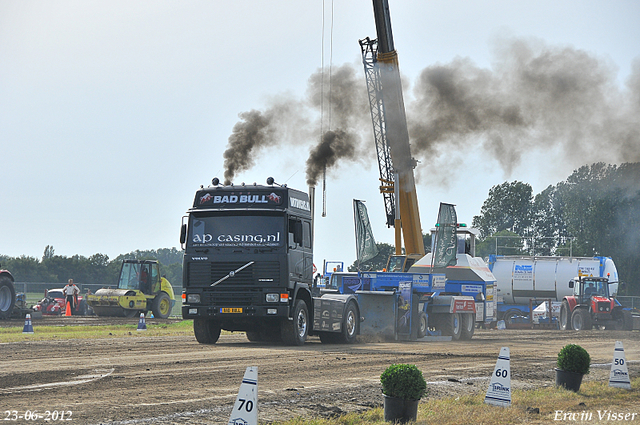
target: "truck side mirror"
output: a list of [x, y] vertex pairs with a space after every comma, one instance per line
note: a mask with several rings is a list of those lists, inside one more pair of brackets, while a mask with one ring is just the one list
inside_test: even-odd
[[182, 224], [180, 234], [180, 243], [183, 244], [186, 242], [187, 226], [186, 224]]
[[569, 284], [569, 288], [574, 288], [574, 281], [572, 280], [570, 280], [568, 286]]

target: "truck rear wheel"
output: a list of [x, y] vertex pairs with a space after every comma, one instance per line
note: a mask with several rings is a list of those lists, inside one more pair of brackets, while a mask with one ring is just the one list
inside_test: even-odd
[[194, 331], [195, 336], [197, 341], [202, 344], [215, 344], [219, 338], [221, 331], [219, 324], [213, 320], [205, 319], [194, 319], [193, 323]]
[[572, 330], [571, 319], [571, 311], [568, 303], [565, 299], [562, 303], [560, 310], [559, 323], [561, 330]]
[[592, 330], [592, 322], [590, 314], [586, 309], [582, 308], [576, 308], [572, 314], [571, 319], [571, 325], [573, 329], [578, 331], [585, 330]]
[[451, 336], [453, 340], [459, 340], [461, 335], [462, 327], [462, 321], [459, 313], [449, 313], [445, 314], [441, 314], [439, 320], [440, 327], [443, 336]]
[[13, 283], [7, 276], [2, 276], [0, 279], [0, 319], [4, 319], [10, 317], [12, 313], [15, 302], [16, 297], [15, 290]]
[[475, 315], [471, 314], [461, 314], [462, 325], [460, 339], [463, 340], [471, 340], [473, 336], [475, 329]]
[[287, 345], [293, 345], [300, 346], [304, 344], [308, 335], [309, 325], [309, 317], [307, 305], [303, 300], [296, 300], [294, 310], [293, 320], [285, 320], [281, 325], [281, 335], [283, 342]]
[[342, 332], [335, 335], [338, 337], [336, 342], [347, 344], [351, 344], [355, 343], [358, 332], [359, 326], [359, 316], [354, 302], [349, 302], [343, 315]]

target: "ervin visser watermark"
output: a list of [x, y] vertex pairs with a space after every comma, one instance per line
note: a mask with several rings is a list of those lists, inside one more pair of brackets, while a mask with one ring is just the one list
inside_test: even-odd
[[636, 412], [619, 412], [608, 410], [584, 411], [578, 412], [574, 412], [559, 410], [555, 410], [554, 421], [586, 422], [591, 421], [615, 421], [628, 422], [635, 421], [637, 418], [640, 422], [640, 414]]

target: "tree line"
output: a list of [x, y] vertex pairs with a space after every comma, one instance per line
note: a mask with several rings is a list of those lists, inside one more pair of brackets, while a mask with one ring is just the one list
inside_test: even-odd
[[77, 255], [71, 257], [56, 255], [54, 247], [47, 245], [41, 259], [29, 256], [11, 257], [0, 255], [0, 263], [3, 269], [9, 270], [17, 282], [38, 282], [65, 283], [72, 278], [76, 283], [89, 284], [116, 285], [123, 259], [157, 259], [160, 266], [160, 273], [166, 277], [173, 286], [182, 286], [182, 251], [175, 248], [163, 248], [156, 250], [135, 251], [125, 254], [121, 254], [112, 260], [106, 255], [98, 253], [88, 257]]

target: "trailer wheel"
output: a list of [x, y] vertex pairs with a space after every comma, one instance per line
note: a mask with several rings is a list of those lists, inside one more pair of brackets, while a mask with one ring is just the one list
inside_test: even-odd
[[428, 319], [426, 314], [424, 311], [420, 311], [418, 315], [418, 323], [417, 338], [419, 339], [425, 337], [427, 333], [428, 327]]
[[308, 309], [306, 303], [301, 300], [297, 300], [295, 304], [293, 320], [285, 320], [281, 325], [281, 335], [283, 342], [287, 345], [293, 345], [300, 346], [304, 344], [308, 335], [309, 319]]
[[221, 329], [218, 323], [212, 320], [206, 319], [194, 319], [193, 323], [194, 331], [195, 336], [197, 341], [202, 344], [215, 344], [219, 338]]
[[460, 339], [463, 340], [471, 340], [473, 336], [475, 328], [475, 316], [472, 314], [461, 314], [462, 324]]
[[13, 311], [14, 306], [16, 297], [15, 290], [13, 283], [10, 278], [6, 276], [2, 276], [0, 279], [0, 319], [4, 319], [10, 317]]
[[453, 340], [459, 340], [461, 335], [462, 327], [462, 321], [459, 313], [453, 313], [449, 314], [442, 314], [440, 319], [442, 334], [446, 336], [451, 336]]
[[156, 296], [153, 301], [152, 307], [152, 311], [155, 317], [163, 319], [167, 319], [169, 317], [171, 308], [171, 301], [169, 295], [164, 292], [162, 292]]
[[572, 314], [571, 319], [571, 325], [573, 329], [578, 331], [585, 330], [592, 330], [592, 322], [590, 314], [586, 309], [582, 308], [576, 308]]
[[562, 303], [560, 310], [560, 329], [563, 330], [571, 330], [572, 328], [570, 317], [571, 311], [568, 303], [565, 299]]

